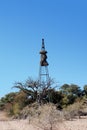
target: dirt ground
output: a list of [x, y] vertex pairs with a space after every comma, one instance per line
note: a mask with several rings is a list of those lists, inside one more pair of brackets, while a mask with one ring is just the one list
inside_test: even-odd
[[[30, 122], [27, 120], [12, 120], [7, 117], [5, 113], [1, 112], [0, 113], [0, 130], [41, 130], [41, 129], [34, 126], [28, 123]], [[60, 124], [56, 130], [87, 130], [87, 117], [85, 117], [81, 119], [76, 119], [72, 121], [66, 121]]]
[[81, 119], [76, 119], [72, 121], [66, 121], [65, 124], [65, 128], [67, 128], [63, 130], [87, 130], [87, 117], [85, 117]]

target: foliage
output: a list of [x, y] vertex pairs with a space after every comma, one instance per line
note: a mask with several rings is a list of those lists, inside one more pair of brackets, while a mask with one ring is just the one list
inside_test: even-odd
[[14, 102], [19, 104], [20, 108], [21, 109], [26, 106], [28, 102], [28, 98], [27, 94], [22, 91], [20, 91], [15, 97]]
[[1, 98], [1, 102], [6, 103], [12, 103], [14, 101], [14, 97], [15, 97], [17, 93], [12, 92], [10, 93], [6, 95], [4, 95], [6, 96]]
[[6, 95], [4, 96], [6, 97], [2, 97], [0, 101], [0, 109], [3, 110], [4, 108], [5, 112], [6, 110], [9, 115], [11, 115], [17, 114], [17, 113], [25, 107], [28, 103], [28, 99], [27, 94], [26, 94], [22, 91], [18, 91], [20, 92], [15, 93], [17, 92], [13, 93], [10, 93]]
[[81, 95], [81, 90], [79, 86], [74, 84], [68, 85], [69, 84], [64, 84], [64, 85], [60, 87], [60, 89], [62, 92], [62, 93], [66, 95], [72, 94], [74, 94], [72, 95], [77, 97]]
[[[0, 110], [5, 110], [11, 115], [13, 115], [19, 113], [25, 107], [33, 103], [38, 102], [44, 104], [48, 103], [49, 102], [55, 104], [59, 110], [67, 107], [70, 106], [70, 105], [85, 99], [86, 101], [87, 97], [87, 85], [84, 85], [83, 91], [78, 85], [74, 84], [65, 84], [61, 86], [60, 87], [59, 89], [55, 89], [55, 81], [54, 83], [53, 79], [50, 79], [47, 85], [43, 82], [41, 87], [40, 84], [38, 80], [34, 80], [30, 78], [24, 83], [18, 82], [15, 83], [14, 87], [18, 88], [19, 90], [19, 92], [12, 92], [6, 95], [0, 99]], [[38, 99], [38, 95], [39, 93], [39, 97]], [[38, 105], [40, 105], [39, 103]]]
[[0, 108], [1, 110], [5, 109], [6, 111], [10, 111], [12, 109], [12, 105], [14, 101], [15, 97], [17, 93], [15, 92], [16, 93], [12, 92], [6, 95], [4, 96], [6, 97], [2, 97], [0, 100]]
[[84, 85], [84, 93], [87, 97], [87, 85]]
[[64, 84], [64, 85], [60, 87], [60, 91], [62, 92], [63, 96], [61, 103], [63, 107], [65, 107], [70, 104], [73, 104], [77, 98], [81, 98], [82, 96], [82, 92], [79, 86], [74, 84], [68, 85], [69, 84]]

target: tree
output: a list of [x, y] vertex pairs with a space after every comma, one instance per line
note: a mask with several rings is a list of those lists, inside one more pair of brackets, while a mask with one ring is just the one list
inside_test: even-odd
[[61, 90], [63, 94], [67, 95], [72, 94], [73, 96], [77, 96], [77, 97], [81, 96], [82, 91], [81, 90], [79, 86], [74, 84], [69, 85], [67, 84], [63, 84], [65, 85], [61, 86], [60, 90]]
[[38, 81], [35, 81], [30, 78], [24, 83], [18, 82], [17, 81], [13, 87], [14, 89], [14, 87], [17, 88], [27, 94], [29, 98], [33, 100], [34, 102], [36, 99], [37, 95], [38, 83], [39, 85]]
[[45, 82], [42, 82], [42, 84], [40, 84], [39, 80], [34, 80], [30, 78], [28, 80], [27, 79], [25, 83], [18, 82], [17, 81], [13, 87], [17, 88], [21, 90], [25, 93], [29, 95], [27, 96], [31, 99], [33, 100], [31, 101], [36, 101], [36, 100], [40, 103], [44, 101], [42, 100], [46, 100], [48, 96], [49, 96], [47, 92], [51, 87], [51, 86], [54, 82], [53, 83], [53, 79], [49, 79], [49, 81], [47, 85], [46, 84]]
[[50, 102], [54, 103], [55, 104], [60, 104], [61, 101], [63, 97], [63, 93], [62, 95], [61, 91], [58, 91], [53, 88], [52, 88], [48, 90], [48, 93]]
[[1, 98], [1, 102], [6, 103], [4, 104], [8, 103], [11, 103], [11, 105], [14, 101], [14, 99], [17, 93], [15, 92], [16, 93], [12, 92], [7, 94], [6, 93], [5, 97], [3, 97]]
[[15, 98], [15, 96], [18, 94], [16, 92], [12, 92], [8, 94], [7, 94], [3, 97], [1, 98], [0, 103], [0, 109], [2, 110], [6, 110], [9, 114], [12, 113], [13, 113], [13, 106]]
[[65, 84], [61, 86], [60, 89], [63, 94], [68, 94], [69, 92], [70, 86], [67, 84]]
[[85, 95], [87, 96], [87, 85], [84, 85], [84, 90], [83, 90]]
[[79, 86], [74, 84], [71, 84], [70, 87], [70, 91], [69, 89], [70, 93], [71, 93], [75, 96], [80, 97], [82, 92]]
[[61, 100], [63, 106], [66, 106], [70, 104], [74, 103], [74, 102], [76, 98], [80, 98], [82, 96], [82, 92], [79, 86], [74, 84], [68, 85], [69, 84], [65, 84], [60, 87], [60, 91], [61, 91], [64, 97], [62, 98], [62, 102]]

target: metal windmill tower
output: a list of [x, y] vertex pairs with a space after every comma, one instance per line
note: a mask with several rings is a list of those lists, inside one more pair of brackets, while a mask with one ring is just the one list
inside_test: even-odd
[[[40, 53], [41, 57], [40, 58], [40, 62], [39, 75], [39, 84], [40, 84], [39, 88], [39, 92], [38, 95], [39, 93], [39, 98], [42, 98], [41, 97], [41, 95], [44, 91], [44, 89], [45, 91], [49, 83], [49, 78], [48, 65], [49, 65], [47, 61], [47, 51], [45, 49], [44, 39], [42, 39], [42, 45]], [[40, 99], [40, 100], [41, 100], [41, 99]]]

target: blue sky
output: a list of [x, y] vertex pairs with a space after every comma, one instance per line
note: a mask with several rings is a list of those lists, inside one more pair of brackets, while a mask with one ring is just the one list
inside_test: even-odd
[[31, 77], [35, 79], [38, 78], [39, 70], [39, 63], [40, 57], [39, 52], [41, 48], [42, 37], [45, 41], [45, 45], [48, 52], [49, 72], [51, 77], [55, 79], [55, 81], [57, 81], [59, 86], [65, 83], [71, 84], [72, 83], [76, 84], [82, 87], [86, 84], [87, 84], [87, 1], [85, 0], [0, 0], [0, 97], [1, 97], [8, 93], [12, 91], [17, 91], [13, 89], [10, 88], [14, 85], [15, 81], [19, 81], [24, 82], [29, 77]]

